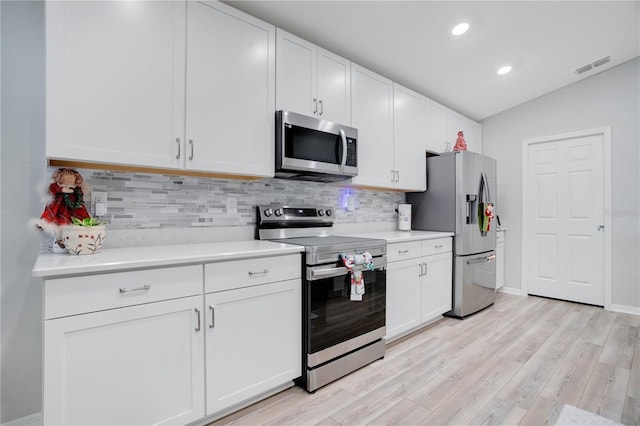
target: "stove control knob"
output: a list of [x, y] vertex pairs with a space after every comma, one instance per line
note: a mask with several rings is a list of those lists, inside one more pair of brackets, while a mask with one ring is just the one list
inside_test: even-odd
[[276, 209], [275, 211], [275, 215], [279, 217], [282, 215], [282, 210], [280, 209]]
[[332, 211], [331, 209], [327, 209], [326, 211], [326, 215], [328, 216], [332, 216]]
[[264, 210], [264, 216], [269, 217], [273, 214], [273, 212], [271, 208], [268, 208]]
[[318, 212], [318, 216], [324, 216], [325, 213], [324, 210], [320, 209], [318, 209], [317, 214]]

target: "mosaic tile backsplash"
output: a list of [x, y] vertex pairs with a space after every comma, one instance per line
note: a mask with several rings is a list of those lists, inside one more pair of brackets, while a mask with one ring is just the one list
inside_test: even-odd
[[[77, 169], [82, 174], [90, 190], [107, 192], [107, 214], [101, 217], [111, 230], [171, 228], [218, 227], [255, 225], [256, 217], [255, 206], [264, 204], [319, 205], [334, 207], [336, 224], [383, 222], [396, 222], [394, 205], [405, 201], [405, 193], [357, 189], [328, 184], [277, 179], [250, 180], [240, 180], [213, 178]], [[237, 213], [227, 213], [227, 201], [230, 197], [237, 201]], [[355, 208], [354, 212], [346, 211], [347, 197], [353, 197]], [[49, 174], [54, 172], [56, 168], [48, 167]]]

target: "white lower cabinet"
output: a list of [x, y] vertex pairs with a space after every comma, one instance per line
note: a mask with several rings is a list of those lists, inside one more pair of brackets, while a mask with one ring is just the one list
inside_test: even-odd
[[271, 391], [288, 385], [301, 374], [301, 278], [299, 253], [211, 263], [46, 279], [44, 287], [44, 372], [43, 425], [144, 425], [185, 424], [201, 420], [210, 415], [222, 415]]
[[497, 230], [496, 235], [496, 291], [504, 286], [504, 272], [505, 264], [504, 260], [505, 250], [504, 246], [505, 230]]
[[184, 424], [204, 417], [204, 332], [202, 328], [202, 296], [183, 298], [48, 320], [44, 324], [44, 388], [43, 425], [129, 425]]
[[442, 314], [451, 310], [452, 296], [452, 242], [450, 237], [435, 239], [388, 244], [386, 331], [386, 341], [392, 341], [414, 330], [435, 320]]
[[206, 351], [207, 415], [213, 414], [279, 386], [301, 375], [301, 284], [299, 279], [285, 281], [219, 292], [206, 295], [207, 322], [206, 327]]

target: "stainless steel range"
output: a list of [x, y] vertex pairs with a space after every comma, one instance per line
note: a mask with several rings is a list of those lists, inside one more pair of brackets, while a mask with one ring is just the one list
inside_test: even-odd
[[[257, 238], [305, 246], [302, 263], [303, 331], [302, 376], [298, 383], [311, 392], [384, 356], [385, 348], [386, 262], [386, 240], [338, 236], [332, 235], [333, 209], [325, 207], [258, 206]], [[364, 279], [360, 296], [354, 297], [352, 293], [359, 278]], [[365, 257], [368, 261], [362, 262]]]

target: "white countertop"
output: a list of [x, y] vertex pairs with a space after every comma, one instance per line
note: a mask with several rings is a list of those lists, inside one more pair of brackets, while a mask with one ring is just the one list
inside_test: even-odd
[[295, 254], [304, 251], [304, 247], [300, 246], [256, 240], [157, 246], [104, 249], [97, 254], [76, 256], [63, 253], [59, 254], [49, 253], [39, 255], [32, 271], [33, 277], [53, 278], [72, 275], [122, 271], [135, 269], [172, 266], [200, 263], [235, 260], [278, 255]]
[[389, 243], [396, 243], [410, 241], [432, 239], [447, 237], [454, 237], [454, 232], [428, 231], [422, 231], [412, 230], [410, 231], [388, 231], [364, 233], [354, 234], [349, 236], [385, 239]]

